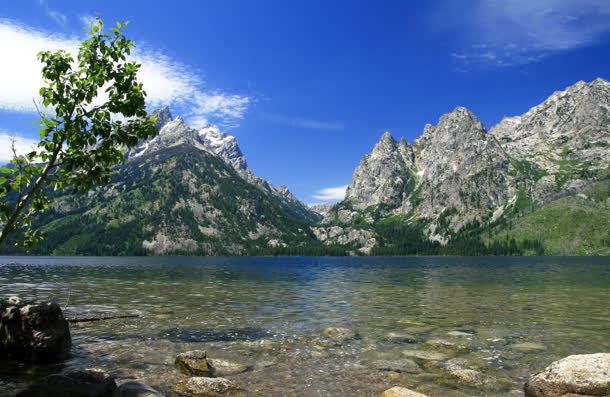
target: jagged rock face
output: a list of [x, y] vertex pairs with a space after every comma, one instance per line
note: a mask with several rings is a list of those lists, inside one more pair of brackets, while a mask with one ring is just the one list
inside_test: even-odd
[[[371, 152], [365, 156], [356, 170], [351, 184], [348, 188], [345, 201], [325, 215], [324, 222], [348, 223], [360, 215], [365, 223], [373, 223], [376, 217], [393, 214], [411, 213], [413, 217], [429, 219], [432, 224], [430, 236], [442, 241], [446, 240], [438, 233], [435, 221], [441, 214], [450, 215], [447, 225], [451, 231], [456, 231], [468, 223], [491, 215], [496, 207], [504, 204], [508, 199], [516, 194], [516, 185], [509, 174], [510, 160], [494, 137], [489, 135], [474, 114], [461, 106], [441, 117], [437, 126], [427, 125], [413, 146], [402, 139], [397, 143], [390, 133], [385, 133]], [[365, 209], [370, 207], [377, 209], [374, 216], [369, 211], [361, 213]]]
[[368, 207], [383, 204], [393, 207], [398, 206], [409, 192], [414, 180], [412, 169], [414, 161], [413, 150], [403, 141], [397, 143], [389, 132], [386, 132], [370, 153], [364, 157], [354, 173], [352, 181], [346, 192], [346, 199], [354, 210], [362, 210]]
[[490, 131], [491, 135], [495, 136], [511, 158], [520, 179], [527, 184], [529, 194], [539, 202], [544, 202], [564, 194], [577, 192], [584, 179], [590, 179], [599, 169], [607, 169], [610, 163], [610, 95], [610, 82], [599, 78], [590, 83], [579, 82], [562, 91], [555, 92], [544, 102], [532, 108], [523, 115], [505, 118]]
[[320, 203], [322, 204], [318, 204], [310, 205], [310, 209], [318, 214], [323, 217], [329, 213], [336, 205], [335, 203]]
[[311, 230], [319, 241], [326, 245], [354, 245], [358, 247], [357, 251], [363, 254], [369, 254], [376, 243], [376, 240], [373, 232], [363, 229], [358, 229], [350, 227], [332, 226], [328, 227], [312, 227]]
[[555, 171], [558, 167], [555, 161], [566, 147], [571, 151], [569, 158], [593, 161], [596, 167], [607, 167], [610, 156], [608, 146], [610, 139], [610, 82], [599, 78], [590, 83], [579, 82], [562, 91], [555, 92], [550, 97], [521, 116], [517, 116], [505, 118], [490, 130], [510, 155], [520, 160], [528, 160], [549, 171]]
[[[419, 182], [416, 195], [410, 199], [417, 204], [416, 212], [420, 217], [429, 218], [436, 216], [446, 210], [451, 209], [463, 223], [478, 218], [493, 208], [504, 203], [516, 193], [516, 187], [509, 174], [510, 161], [494, 137], [487, 134], [481, 122], [467, 108], [459, 107], [452, 112], [442, 116], [436, 126], [427, 126], [422, 136], [416, 140], [414, 147]], [[461, 225], [456, 223], [454, 229], [459, 229]]]
[[220, 157], [237, 170], [242, 172], [248, 170], [247, 162], [238, 145], [236, 138], [221, 131], [215, 126], [210, 124], [198, 131], [199, 136], [207, 148]]
[[157, 116], [158, 118], [155, 127], [159, 130], [166, 124], [170, 121], [174, 119], [170, 111], [169, 107], [165, 106], [165, 107], [158, 109], [154, 110], [151, 114], [151, 116]]
[[452, 234], [472, 222], [495, 222], [507, 215], [518, 200], [521, 191], [540, 205], [564, 194], [578, 194], [593, 180], [609, 170], [610, 160], [610, 83], [602, 78], [589, 83], [580, 82], [552, 95], [545, 101], [523, 115], [504, 119], [488, 133], [475, 115], [465, 108], [459, 107], [441, 117], [437, 125], [426, 125], [422, 134], [411, 146], [403, 139], [398, 143], [386, 132], [373, 150], [364, 157], [355, 172], [345, 200], [325, 213], [323, 223], [347, 226], [353, 223], [370, 224], [388, 215], [409, 215], [406, 219], [424, 221], [427, 225], [425, 231], [430, 239], [446, 243]]

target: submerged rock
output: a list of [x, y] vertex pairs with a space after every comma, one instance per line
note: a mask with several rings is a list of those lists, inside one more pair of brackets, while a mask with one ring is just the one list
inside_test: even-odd
[[147, 385], [139, 382], [133, 381], [129, 381], [122, 384], [113, 392], [112, 397], [164, 397], [161, 393]]
[[387, 390], [382, 393], [381, 393], [379, 397], [427, 397], [426, 395], [416, 392], [406, 388], [402, 387], [395, 386], [390, 389]]
[[186, 381], [176, 385], [174, 389], [177, 393], [191, 397], [216, 397], [230, 394], [239, 390], [238, 386], [233, 382], [225, 378], [193, 377]]
[[415, 320], [408, 318], [405, 318], [398, 320], [398, 323], [410, 326], [418, 327], [429, 326], [429, 324], [416, 320]]
[[447, 335], [451, 336], [464, 337], [469, 337], [474, 335], [474, 332], [469, 332], [461, 330], [455, 330], [447, 333]]
[[610, 353], [598, 353], [594, 354], [573, 355], [554, 362], [543, 370], [530, 377], [524, 388], [526, 397], [557, 397], [566, 395], [575, 396], [605, 396], [610, 395]]
[[416, 343], [417, 341], [417, 337], [411, 334], [403, 333], [391, 332], [387, 334], [386, 335], [386, 339], [389, 341], [396, 343]]
[[422, 371], [419, 365], [415, 361], [404, 358], [406, 359], [390, 360], [377, 360], [373, 362], [373, 366], [379, 370], [385, 371], [389, 371], [401, 373], [403, 372], [408, 373], [419, 373]]
[[530, 342], [526, 342], [522, 343], [519, 343], [511, 345], [510, 347], [514, 350], [525, 352], [533, 352], [546, 350], [546, 346], [542, 344], [538, 343]]
[[441, 361], [446, 360], [450, 357], [444, 353], [431, 351], [421, 350], [405, 350], [402, 352], [403, 356], [414, 358], [426, 361]]
[[431, 339], [423, 343], [422, 346], [425, 349], [436, 350], [444, 352], [449, 352], [454, 353], [467, 351], [468, 349], [466, 346], [450, 341], [442, 339]]
[[464, 367], [462, 363], [455, 359], [453, 359], [446, 362], [435, 362], [429, 365], [430, 367], [441, 370], [447, 377], [455, 379], [460, 383], [472, 386], [480, 386], [488, 382], [488, 379], [479, 371], [469, 368]]
[[207, 358], [207, 354], [205, 351], [195, 350], [179, 354], [175, 360], [175, 365], [184, 373], [188, 375], [194, 375], [213, 376], [213, 369]]
[[342, 341], [355, 338], [357, 334], [354, 330], [344, 327], [328, 327], [323, 329], [321, 333], [324, 337], [338, 341]]
[[99, 369], [85, 369], [81, 370], [75, 370], [60, 374], [51, 375], [38, 380], [27, 389], [18, 394], [18, 397], [46, 397], [50, 396], [59, 397], [110, 397], [117, 388], [114, 378], [104, 371]]
[[233, 375], [241, 373], [248, 371], [251, 367], [247, 365], [242, 364], [220, 359], [208, 359], [208, 363], [212, 368], [212, 374], [215, 376], [222, 376]]
[[7, 300], [0, 301], [0, 358], [11, 358], [18, 361], [37, 362], [54, 362], [63, 360], [68, 356], [71, 346], [71, 339], [69, 325], [57, 303], [42, 302], [38, 303], [29, 303], [23, 302], [16, 297], [12, 297]]

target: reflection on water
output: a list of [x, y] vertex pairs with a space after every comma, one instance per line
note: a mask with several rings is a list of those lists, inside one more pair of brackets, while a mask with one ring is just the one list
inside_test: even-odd
[[[74, 354], [66, 366], [95, 366], [105, 368], [121, 379], [137, 378], [166, 392], [184, 377], [173, 368], [173, 357], [184, 350], [207, 349], [209, 356], [244, 363], [253, 369], [230, 377], [254, 396], [373, 396], [394, 385], [403, 385], [433, 396], [503, 395], [517, 397], [528, 374], [565, 355], [610, 351], [610, 264], [608, 258], [196, 258], [180, 257], [150, 258], [80, 258], [0, 257], [0, 296], [17, 295], [24, 299], [52, 299], [65, 306], [67, 316], [96, 315], [108, 313], [139, 314], [139, 318], [73, 325]], [[378, 369], [380, 360], [396, 361], [405, 358], [404, 350], [436, 351], [430, 341], [440, 339], [460, 348], [439, 351], [467, 367], [484, 373], [485, 385], [467, 386], [447, 376], [436, 364], [417, 358], [421, 373], [397, 373]], [[0, 389], [9, 394], [41, 374], [57, 371], [58, 367], [0, 368]], [[320, 330], [331, 325], [354, 328], [361, 337], [339, 344], [320, 338]], [[403, 332], [417, 343], [406, 343], [390, 335]]]

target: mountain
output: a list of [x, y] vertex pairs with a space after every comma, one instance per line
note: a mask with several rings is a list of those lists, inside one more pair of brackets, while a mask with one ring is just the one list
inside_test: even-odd
[[[387, 132], [357, 166], [343, 202], [306, 207], [284, 186], [276, 186], [253, 174], [235, 138], [210, 124], [196, 130], [179, 117], [173, 117], [168, 108], [156, 110], [158, 135], [127, 151], [125, 162], [117, 167], [111, 183], [81, 196], [55, 192], [51, 209], [35, 220], [47, 237], [33, 253], [110, 255], [131, 254], [245, 255], [258, 254], [371, 254], [375, 255], [416, 254], [487, 254], [610, 255], [610, 83], [600, 78], [588, 83], [580, 82], [556, 93], [521, 116], [506, 117], [488, 132], [475, 114], [461, 106], [441, 116], [435, 125], [427, 124], [412, 144]], [[5, 244], [3, 253], [15, 252]]]
[[98, 188], [84, 196], [60, 194], [55, 197], [52, 208], [38, 220], [46, 237], [34, 253], [114, 255], [137, 254], [158, 254], [239, 255], [270, 252], [288, 246], [319, 245], [309, 226], [320, 217], [298, 200], [284, 187], [276, 187], [252, 173], [234, 137], [220, 131], [216, 126], [210, 125], [198, 130], [188, 126], [182, 118], [172, 116], [168, 108], [157, 110], [159, 134], [154, 138], [141, 142], [127, 153], [125, 162], [117, 168], [109, 185]]
[[[520, 116], [505, 118], [488, 132], [474, 114], [466, 108], [459, 107], [441, 117], [436, 125], [426, 125], [421, 135], [410, 145], [403, 139], [397, 142], [388, 131], [368, 154], [364, 156], [354, 173], [344, 200], [325, 213], [322, 224], [314, 227], [314, 232], [326, 244], [347, 244], [363, 253], [370, 253], [383, 246], [389, 249], [404, 245], [404, 239], [415, 241], [427, 250], [443, 252], [446, 246], [454, 246], [460, 241], [480, 242], [483, 235], [499, 233], [510, 241], [512, 235], [506, 231], [513, 220], [566, 196], [582, 195], [597, 180], [607, 190], [610, 155], [610, 83], [602, 78], [589, 83], [580, 82], [552, 95], [542, 103]], [[544, 232], [521, 238], [528, 245], [543, 245]], [[603, 220], [608, 218], [608, 202], [602, 202], [593, 206]], [[369, 232], [365, 239], [359, 237], [356, 230]], [[487, 238], [488, 243], [499, 241]], [[345, 239], [346, 234], [355, 238]]]

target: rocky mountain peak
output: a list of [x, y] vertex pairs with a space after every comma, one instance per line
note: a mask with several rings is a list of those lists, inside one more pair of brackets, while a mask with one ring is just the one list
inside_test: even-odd
[[204, 145], [209, 148], [212, 152], [220, 157], [228, 163], [239, 172], [243, 172], [249, 169], [245, 157], [240, 149], [236, 138], [233, 136], [221, 131], [216, 125], [209, 124], [198, 131], [199, 138], [203, 141]]
[[155, 127], [160, 130], [166, 124], [173, 119], [173, 117], [168, 106], [166, 106], [161, 108], [157, 109], [152, 112], [151, 113], [152, 116], [157, 116], [158, 118], [157, 123], [156, 121]]
[[399, 145], [389, 132], [385, 132], [370, 153], [364, 156], [354, 174], [346, 193], [346, 198], [355, 209], [363, 209], [369, 206], [384, 203], [391, 202], [397, 205], [401, 202], [405, 193], [407, 184], [412, 177], [410, 169], [413, 165], [412, 151], [406, 143]]
[[552, 194], [552, 185], [561, 185], [566, 178], [565, 172], [560, 169], [561, 162], [566, 160], [582, 162], [590, 170], [606, 168], [610, 160], [610, 151], [606, 150], [610, 143], [610, 132], [607, 127], [610, 123], [610, 83], [604, 79], [599, 78], [589, 83], [581, 81], [561, 91], [556, 91], [540, 104], [531, 108], [524, 115], [505, 118], [490, 130], [490, 134], [497, 138], [504, 149], [516, 160], [529, 162], [541, 172], [549, 175], [541, 181], [549, 186], [536, 188], [535, 198], [542, 200]]

